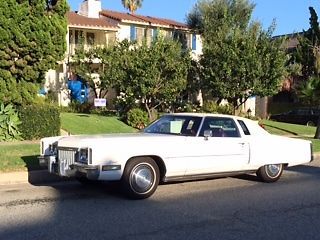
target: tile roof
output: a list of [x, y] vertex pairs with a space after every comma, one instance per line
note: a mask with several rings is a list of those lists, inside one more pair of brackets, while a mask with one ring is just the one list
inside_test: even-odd
[[86, 27], [95, 28], [114, 29], [118, 28], [118, 22], [113, 21], [106, 19], [102, 19], [90, 18], [80, 15], [75, 12], [68, 12], [67, 15], [68, 24], [73, 26]]
[[275, 36], [272, 38], [277, 39], [281, 38], [285, 39], [284, 46], [286, 49], [290, 51], [290, 50], [294, 49], [298, 46], [299, 42], [299, 36], [302, 36], [303, 34], [303, 32], [297, 32], [299, 33], [287, 34]]
[[173, 20], [148, 16], [144, 16], [135, 14], [118, 12], [114, 11], [106, 10], [104, 10], [100, 12], [100, 14], [108, 18], [110, 18], [118, 21], [122, 21], [137, 22], [143, 24], [152, 25], [156, 25], [164, 27], [177, 28], [188, 29], [188, 27], [186, 24], [178, 22]]

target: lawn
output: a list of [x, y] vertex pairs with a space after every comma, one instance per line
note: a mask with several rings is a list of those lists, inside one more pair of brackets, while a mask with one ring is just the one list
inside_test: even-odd
[[277, 122], [268, 120], [263, 120], [262, 122], [266, 129], [268, 131], [273, 134], [281, 135], [285, 135], [302, 136], [313, 137], [315, 133], [316, 129], [316, 127], [311, 127], [303, 125], [290, 124], [281, 122]]
[[61, 113], [61, 124], [62, 129], [72, 134], [90, 134], [113, 133], [129, 133], [137, 131], [124, 123], [118, 120], [117, 117], [110, 117], [102, 116], [91, 114], [85, 114], [65, 113]]
[[[69, 113], [61, 113], [61, 124], [63, 129], [71, 134], [88, 134], [111, 133], [127, 133], [136, 132], [136, 130], [128, 126], [119, 120], [115, 117], [108, 117], [96, 115], [81, 114]], [[7, 172], [29, 170], [35, 170], [40, 169], [38, 162], [37, 156], [39, 155], [39, 141], [28, 143], [21, 142], [5, 143], [0, 143], [0, 172]]]
[[37, 156], [39, 153], [39, 143], [25, 143], [15, 142], [13, 143], [4, 143], [0, 144], [0, 172], [4, 172], [21, 171], [29, 169], [30, 170], [35, 170], [40, 169], [38, 162]]
[[[136, 130], [128, 126], [114, 117], [108, 117], [96, 115], [79, 114], [71, 113], [61, 113], [62, 128], [71, 134], [88, 134], [111, 133], [122, 133], [135, 132]], [[40, 168], [38, 164], [37, 156], [39, 153], [39, 145], [38, 140], [34, 142], [26, 143], [25, 142], [5, 143], [0, 143], [0, 172], [22, 171], [27, 169], [30, 170], [36, 170]], [[313, 143], [314, 152], [320, 152], [320, 140], [312, 139], [316, 129], [315, 127], [311, 127], [299, 125], [289, 124], [264, 120], [263, 122], [268, 132], [275, 134], [308, 139], [312, 141]]]

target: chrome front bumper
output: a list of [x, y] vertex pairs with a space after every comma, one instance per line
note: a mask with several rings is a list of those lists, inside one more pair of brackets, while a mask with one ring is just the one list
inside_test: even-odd
[[40, 156], [38, 157], [39, 161], [39, 165], [43, 167], [47, 167], [47, 168], [49, 172], [60, 176], [67, 177], [74, 177], [78, 175], [80, 172], [80, 174], [85, 176], [89, 179], [92, 180], [96, 180], [98, 179], [100, 174], [100, 170], [99, 166], [94, 166], [78, 163], [68, 164], [67, 161], [62, 160], [58, 161], [55, 155], [49, 155], [47, 156]]

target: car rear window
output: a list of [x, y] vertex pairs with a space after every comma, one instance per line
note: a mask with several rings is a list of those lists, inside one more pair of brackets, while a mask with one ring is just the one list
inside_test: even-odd
[[238, 122], [242, 129], [245, 135], [251, 135], [249, 130], [246, 125], [242, 120], [238, 120]]

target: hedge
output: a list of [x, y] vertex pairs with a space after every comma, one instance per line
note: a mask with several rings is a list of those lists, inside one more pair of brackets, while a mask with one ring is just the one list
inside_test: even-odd
[[39, 139], [43, 137], [55, 136], [60, 135], [61, 120], [60, 119], [60, 112], [58, 108], [54, 106], [47, 104], [40, 105], [31, 105], [19, 108], [19, 116], [21, 123], [19, 127], [21, 134], [22, 138], [26, 140], [30, 140]]

